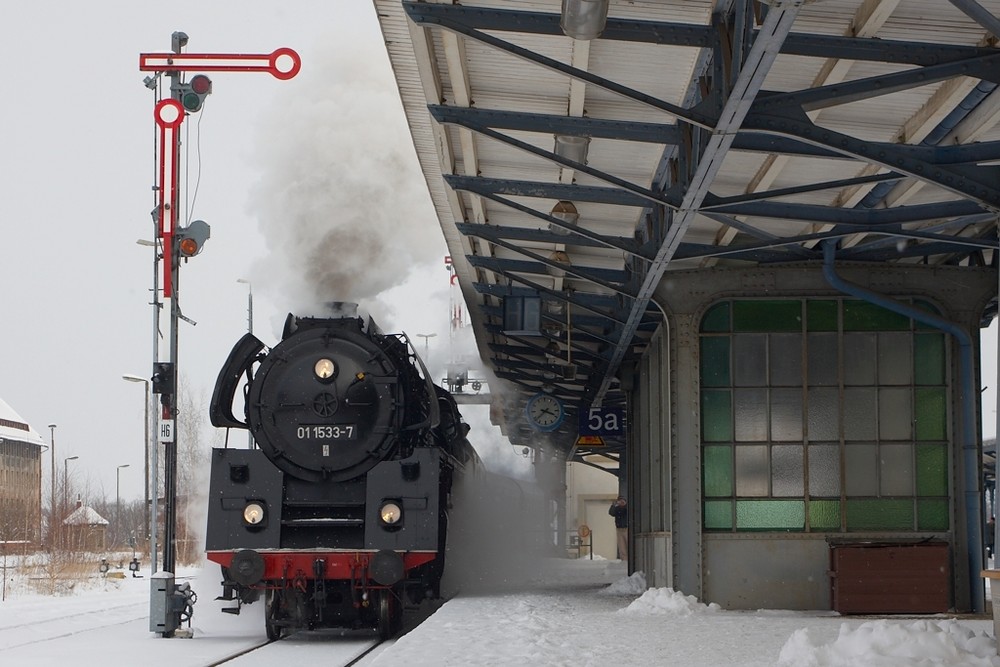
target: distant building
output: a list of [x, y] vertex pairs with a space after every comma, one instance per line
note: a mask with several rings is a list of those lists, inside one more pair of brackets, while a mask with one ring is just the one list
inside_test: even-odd
[[41, 536], [41, 452], [45, 445], [42, 439], [7, 403], [0, 399], [0, 542], [39, 545]]
[[100, 552], [105, 550], [107, 543], [107, 531], [109, 522], [89, 506], [84, 506], [78, 499], [76, 509], [63, 520], [65, 540], [69, 549], [76, 551]]

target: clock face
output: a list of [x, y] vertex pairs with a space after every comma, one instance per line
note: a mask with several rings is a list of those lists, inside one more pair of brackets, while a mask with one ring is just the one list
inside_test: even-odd
[[557, 429], [564, 417], [563, 405], [558, 398], [548, 394], [537, 394], [529, 400], [526, 407], [527, 417], [533, 427], [542, 431], [551, 431]]

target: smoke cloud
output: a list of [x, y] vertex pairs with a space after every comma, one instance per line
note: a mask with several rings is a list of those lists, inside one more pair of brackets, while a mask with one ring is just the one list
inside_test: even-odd
[[288, 104], [268, 111], [255, 157], [263, 172], [249, 204], [271, 253], [256, 263], [252, 272], [254, 287], [265, 291], [275, 303], [287, 304], [288, 310], [301, 315], [322, 314], [330, 301], [356, 301], [377, 319], [388, 310], [378, 295], [410, 278], [411, 269], [437, 259], [441, 233], [417, 160], [383, 46], [345, 36], [329, 43], [315, 63], [306, 62], [283, 99]]

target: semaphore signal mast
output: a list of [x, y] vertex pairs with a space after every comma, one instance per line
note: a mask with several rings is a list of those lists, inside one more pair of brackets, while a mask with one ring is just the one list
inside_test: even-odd
[[[212, 93], [212, 80], [201, 72], [267, 72], [280, 81], [294, 78], [301, 68], [301, 59], [291, 48], [280, 48], [268, 54], [182, 53], [189, 37], [180, 31], [172, 33], [170, 53], [143, 53], [139, 55], [139, 70], [154, 73], [145, 79], [145, 84], [155, 91], [157, 78], [165, 74], [170, 80], [170, 97], [157, 101], [154, 108], [154, 119], [158, 128], [158, 202], [153, 212], [158, 243], [154, 253], [157, 271], [162, 259], [163, 299], [170, 299], [170, 361], [161, 363], [158, 352], [159, 297], [154, 281], [154, 338], [152, 392], [160, 395], [161, 415], [157, 430], [159, 442], [164, 445], [164, 534], [162, 571], [154, 572], [151, 582], [150, 630], [171, 638], [184, 620], [189, 622], [195, 597], [188, 584], [175, 585], [177, 436], [175, 426], [178, 379], [178, 321], [183, 318], [179, 306], [179, 261], [199, 254], [210, 235], [210, 226], [200, 219], [180, 227], [177, 213], [180, 201], [179, 168], [181, 155], [180, 128], [187, 115], [200, 111], [207, 96]], [[152, 563], [155, 571], [157, 526], [156, 505], [157, 472], [154, 447], [153, 480], [154, 502], [150, 528]], [[185, 74], [199, 72], [186, 81]]]

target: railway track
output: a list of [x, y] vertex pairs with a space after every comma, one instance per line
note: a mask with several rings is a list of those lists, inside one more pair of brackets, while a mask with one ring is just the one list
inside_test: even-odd
[[264, 641], [258, 645], [243, 649], [231, 655], [210, 663], [205, 667], [232, 667], [289, 662], [330, 665], [332, 667], [357, 667], [391, 644], [394, 640], [383, 640], [369, 636], [358, 638], [340, 633], [310, 633], [302, 632], [275, 641]]

